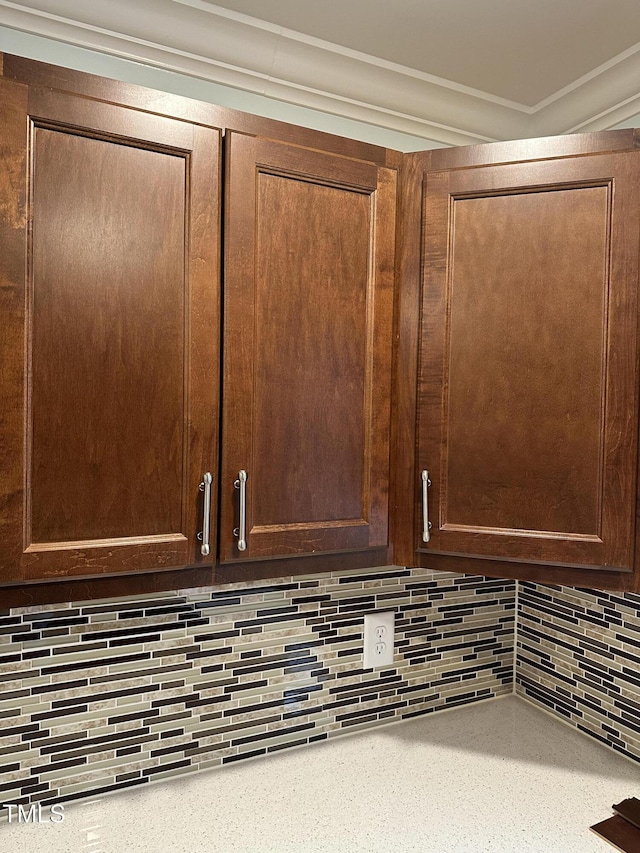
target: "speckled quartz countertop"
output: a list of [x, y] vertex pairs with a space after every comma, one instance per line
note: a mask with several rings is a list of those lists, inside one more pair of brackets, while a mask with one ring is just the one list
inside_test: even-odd
[[0, 824], [0, 850], [9, 853], [234, 853], [443, 853], [544, 853], [606, 853], [615, 849], [589, 831], [589, 825], [610, 816], [612, 803], [640, 794], [640, 767], [514, 695], [396, 724], [216, 770], [184, 776], [127, 792], [66, 803], [63, 823]]

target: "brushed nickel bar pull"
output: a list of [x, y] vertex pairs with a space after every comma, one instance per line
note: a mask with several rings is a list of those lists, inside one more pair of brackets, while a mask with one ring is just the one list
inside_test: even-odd
[[234, 535], [238, 536], [238, 541], [237, 546], [239, 551], [245, 551], [247, 546], [246, 539], [246, 490], [247, 472], [244, 470], [240, 470], [238, 478], [234, 483], [234, 487], [239, 490], [239, 527], [234, 530]]
[[210, 520], [212, 476], [211, 472], [207, 472], [203, 475], [203, 479], [198, 488], [204, 493], [203, 510], [203, 531], [199, 533], [197, 538], [202, 542], [200, 550], [202, 556], [208, 556], [210, 553]]
[[423, 470], [421, 474], [422, 484], [423, 516], [423, 531], [422, 536], [423, 542], [427, 543], [430, 541], [432, 524], [429, 520], [428, 505], [428, 489], [431, 484], [428, 470]]

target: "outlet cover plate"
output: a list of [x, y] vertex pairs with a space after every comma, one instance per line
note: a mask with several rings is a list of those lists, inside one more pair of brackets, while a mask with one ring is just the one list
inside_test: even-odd
[[384, 611], [364, 615], [364, 669], [370, 669], [392, 666], [394, 657], [394, 611]]

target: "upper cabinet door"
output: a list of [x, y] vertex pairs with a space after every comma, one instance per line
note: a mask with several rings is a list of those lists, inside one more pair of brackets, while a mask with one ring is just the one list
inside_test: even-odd
[[395, 172], [372, 164], [236, 134], [229, 134], [226, 160], [221, 521], [220, 536], [221, 562], [385, 546], [387, 541], [390, 393], [394, 259]]
[[638, 407], [638, 259], [640, 200], [640, 157], [635, 153], [620, 153], [428, 173], [424, 201], [422, 329], [418, 392], [418, 478], [427, 470], [431, 485], [424, 484], [426, 503], [416, 525], [416, 550], [562, 565], [631, 570], [634, 564]]
[[208, 556], [197, 537], [204, 527], [205, 495], [198, 489], [207, 471], [216, 482], [218, 394], [219, 240], [219, 132], [197, 126], [49, 91], [32, 90], [27, 105], [4, 100], [3, 132], [12, 155], [3, 158], [3, 185], [10, 186], [14, 209], [2, 208], [11, 268], [3, 268], [2, 361], [2, 400], [8, 401], [1, 432], [9, 447], [0, 460], [4, 529], [0, 544], [0, 579], [6, 581], [150, 570], [212, 561], [216, 542], [211, 540]]

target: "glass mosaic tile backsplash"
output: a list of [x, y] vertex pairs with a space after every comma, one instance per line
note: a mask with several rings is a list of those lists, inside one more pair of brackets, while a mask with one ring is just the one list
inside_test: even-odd
[[[0, 611], [0, 801], [56, 803], [301, 746], [361, 729], [515, 692], [631, 758], [640, 761], [640, 595], [597, 592], [392, 566], [127, 598]], [[364, 614], [387, 609], [395, 612], [395, 656], [392, 666], [364, 671], [362, 664]], [[518, 644], [514, 685], [514, 639]]]
[[516, 693], [559, 715], [579, 729], [629, 757], [640, 761], [640, 594], [603, 592], [521, 582], [518, 587], [518, 604]]
[[[515, 582], [414, 569], [385, 567], [121, 599], [0, 611], [0, 797], [3, 802], [59, 802], [274, 752], [373, 726], [511, 692], [513, 688]], [[363, 616], [375, 610], [395, 611], [395, 656], [392, 666], [374, 670], [362, 669]]]

